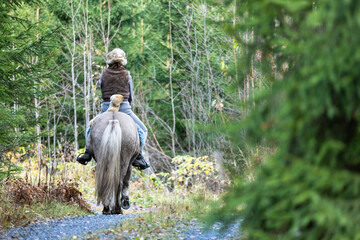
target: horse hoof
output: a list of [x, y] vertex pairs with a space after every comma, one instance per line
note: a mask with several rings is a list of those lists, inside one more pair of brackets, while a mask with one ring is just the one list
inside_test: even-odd
[[121, 206], [124, 210], [128, 210], [130, 208], [130, 204], [129, 199], [126, 195], [126, 197], [122, 197], [121, 202]]
[[122, 210], [120, 209], [121, 210], [117, 209], [113, 210], [115, 211], [111, 211], [111, 214], [115, 214], [113, 215], [118, 214], [123, 214]]
[[110, 208], [108, 207], [104, 207], [102, 213], [102, 214], [107, 215], [111, 214]]

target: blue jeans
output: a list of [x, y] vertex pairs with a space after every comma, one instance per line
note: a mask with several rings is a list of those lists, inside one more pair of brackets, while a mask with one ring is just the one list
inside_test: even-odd
[[[138, 117], [132, 112], [131, 107], [131, 106], [128, 101], [124, 101], [121, 105], [119, 111], [129, 115], [134, 121], [136, 125], [140, 140], [141, 150], [142, 151], [146, 141], [147, 137], [147, 132], [148, 132], [146, 127]], [[103, 102], [101, 109], [101, 111], [99, 114], [106, 112], [110, 105], [110, 102]], [[87, 128], [86, 135], [86, 142], [87, 144], [88, 133], [89, 135], [91, 129], [90, 126]]]

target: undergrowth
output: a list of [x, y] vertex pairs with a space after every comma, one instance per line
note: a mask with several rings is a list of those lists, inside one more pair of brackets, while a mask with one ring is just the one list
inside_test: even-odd
[[85, 199], [91, 198], [94, 194], [94, 165], [92, 164], [85, 166], [69, 161], [75, 157], [72, 155], [68, 160], [65, 155], [59, 155], [58, 161], [43, 161], [39, 171], [39, 164], [35, 154], [31, 154], [26, 158], [22, 158], [26, 155], [9, 154], [8, 161], [18, 166], [22, 171], [12, 177], [0, 180], [0, 231], [17, 226], [23, 226], [33, 222], [42, 221], [49, 219], [70, 216], [79, 216], [92, 213]]
[[22, 179], [5, 179], [0, 184], [0, 217], [1, 231], [15, 226], [23, 226], [33, 222], [45, 220], [51, 218], [57, 218], [67, 216], [77, 216], [91, 213], [90, 208], [83, 198], [81, 193], [77, 188], [77, 183], [71, 181], [65, 182], [60, 181], [55, 184], [46, 184], [38, 186], [27, 183]]

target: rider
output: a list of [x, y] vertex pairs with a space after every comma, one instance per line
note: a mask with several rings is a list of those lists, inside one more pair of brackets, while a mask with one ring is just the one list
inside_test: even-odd
[[[146, 140], [147, 134], [147, 128], [137, 116], [133, 113], [131, 109], [131, 105], [133, 98], [133, 84], [130, 72], [125, 69], [125, 65], [127, 64], [126, 54], [121, 48], [116, 48], [108, 53], [106, 63], [108, 64], [108, 68], [104, 69], [101, 74], [100, 79], [100, 84], [103, 101], [100, 114], [105, 112], [109, 108], [110, 102], [110, 97], [115, 94], [121, 94], [124, 98], [119, 111], [127, 114], [133, 119], [137, 126], [140, 137], [141, 146], [141, 150], [139, 154], [135, 160], [132, 165], [136, 167], [140, 170], [143, 170], [150, 167], [143, 157], [142, 152]], [[77, 161], [82, 164], [86, 165], [89, 160], [93, 157], [87, 147], [85, 152], [77, 157]], [[90, 131], [90, 127], [89, 127], [86, 134], [86, 139]]]

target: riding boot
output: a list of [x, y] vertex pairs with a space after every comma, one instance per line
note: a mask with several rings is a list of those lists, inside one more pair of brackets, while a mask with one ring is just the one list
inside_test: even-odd
[[145, 160], [141, 152], [140, 152], [136, 159], [135, 160], [132, 164], [132, 166], [136, 167], [140, 170], [143, 170], [149, 168], [150, 166]]
[[86, 148], [85, 152], [79, 155], [78, 156], [76, 160], [81, 164], [86, 165], [87, 165], [88, 162], [91, 161], [92, 156], [89, 150]]

